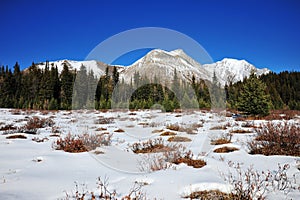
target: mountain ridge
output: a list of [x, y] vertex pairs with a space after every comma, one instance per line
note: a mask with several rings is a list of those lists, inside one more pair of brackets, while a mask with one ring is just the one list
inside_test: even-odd
[[[202, 65], [185, 53], [182, 49], [178, 49], [171, 51], [166, 51], [159, 49], [155, 49], [150, 51], [144, 56], [128, 66], [116, 65], [120, 74], [120, 79], [124, 79], [125, 82], [130, 82], [134, 74], [138, 72], [140, 76], [147, 76], [151, 81], [155, 77], [164, 82], [170, 82], [170, 79], [174, 76], [175, 68], [179, 79], [186, 81], [191, 81], [193, 74], [197, 79], [212, 81], [213, 74], [215, 73], [219, 81], [222, 86], [231, 81], [234, 83], [238, 81], [242, 81], [245, 77], [249, 77], [250, 73], [253, 71], [258, 75], [266, 74], [272, 71], [266, 68], [260, 69], [251, 64], [245, 60], [239, 60], [231, 58], [225, 58], [219, 61], [209, 64], [204, 64]], [[49, 67], [57, 65], [59, 73], [63, 70], [63, 64], [67, 64], [71, 70], [79, 70], [82, 64], [86, 67], [88, 71], [92, 70], [97, 78], [105, 74], [106, 67], [113, 66], [96, 60], [78, 61], [63, 59], [65, 60], [51, 61], [49, 63]], [[36, 65], [43, 70], [45, 67], [45, 63], [40, 63]]]

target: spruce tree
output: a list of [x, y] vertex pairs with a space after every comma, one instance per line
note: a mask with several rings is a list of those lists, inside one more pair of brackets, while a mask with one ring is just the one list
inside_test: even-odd
[[247, 113], [245, 114], [264, 116], [268, 115], [270, 110], [271, 104], [270, 98], [268, 94], [266, 92], [266, 86], [262, 81], [258, 79], [254, 73], [252, 72], [249, 78], [245, 80], [244, 80], [238, 100], [238, 110]]

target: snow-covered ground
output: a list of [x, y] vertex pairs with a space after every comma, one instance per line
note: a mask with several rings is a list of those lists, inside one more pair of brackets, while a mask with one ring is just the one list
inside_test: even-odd
[[[198, 111], [192, 111], [180, 113], [163, 113], [157, 110], [104, 112], [96, 111], [63, 111], [44, 113], [37, 111], [18, 111], [0, 108], [0, 128], [10, 124], [16, 127], [22, 127], [30, 117], [37, 116], [41, 118], [52, 118], [62, 137], [68, 133], [75, 134], [108, 132], [112, 134], [112, 145], [98, 148], [104, 154], [96, 154], [92, 152], [72, 153], [56, 150], [52, 146], [58, 137], [51, 137], [53, 129], [49, 127], [39, 129], [37, 135], [24, 134], [28, 139], [6, 139], [7, 135], [3, 135], [4, 131], [0, 131], [0, 199], [57, 199], [66, 198], [65, 191], [69, 194], [74, 193], [75, 181], [79, 186], [79, 190], [94, 191], [95, 195], [99, 193], [96, 182], [98, 177], [109, 182], [108, 187], [110, 191], [116, 190], [118, 198], [128, 194], [135, 182], [144, 184], [141, 190], [145, 193], [148, 199], [181, 199], [194, 191], [213, 190], [217, 189], [223, 192], [229, 192], [232, 186], [225, 181], [230, 172], [235, 172], [231, 165], [239, 162], [243, 171], [252, 166], [255, 170], [275, 173], [279, 165], [289, 164], [288, 174], [298, 185], [300, 181], [300, 172], [297, 168], [299, 163], [299, 157], [285, 156], [274, 156], [252, 155], [248, 154], [247, 142], [254, 138], [255, 133], [239, 134], [233, 134], [232, 143], [220, 145], [210, 145], [212, 140], [235, 129], [239, 129], [244, 122], [235, 120], [230, 117], [222, 117], [210, 112]], [[176, 135], [190, 138], [191, 142], [181, 142], [187, 149], [192, 151], [195, 157], [202, 159], [208, 164], [201, 168], [194, 168], [185, 164], [173, 165], [167, 169], [151, 172], [141, 170], [152, 157], [146, 154], [136, 154], [132, 152], [131, 145], [136, 142], [140, 142], [160, 137], [167, 143], [168, 136], [160, 136], [161, 133], [154, 130], [166, 130], [169, 124], [178, 124], [182, 126], [188, 126], [192, 124], [202, 124], [203, 126], [196, 129], [195, 134], [189, 134], [185, 132], [175, 131]], [[276, 191], [268, 191], [267, 199], [300, 199], [300, 190], [286, 191]], [[229, 153], [215, 153], [214, 150], [223, 146], [237, 147], [240, 150]], [[109, 118], [113, 119], [112, 123], [106, 124], [97, 123], [100, 118]], [[211, 130], [211, 127], [226, 125], [227, 130]], [[33, 138], [48, 139], [43, 142], [34, 142]], [[95, 131], [100, 127], [108, 129], [101, 131]], [[118, 129], [122, 129], [126, 132], [113, 132]], [[254, 121], [258, 125], [265, 121]]]

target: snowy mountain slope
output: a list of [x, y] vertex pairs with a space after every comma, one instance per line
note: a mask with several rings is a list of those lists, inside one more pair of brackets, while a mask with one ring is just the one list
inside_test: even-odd
[[[271, 71], [267, 68], [259, 69], [244, 60], [240, 60], [225, 58], [221, 61], [215, 63], [202, 65], [189, 56], [181, 49], [174, 50], [169, 52], [159, 49], [154, 49], [138, 60], [130, 66], [117, 66], [120, 73], [120, 79], [124, 78], [124, 81], [129, 83], [134, 76], [135, 73], [139, 73], [141, 77], [146, 77], [151, 80], [154, 80], [155, 76], [161, 83], [165, 83], [167, 84], [171, 82], [173, 78], [175, 70], [176, 69], [179, 80], [191, 82], [193, 74], [196, 78], [196, 80], [202, 79], [211, 81], [214, 73], [215, 72], [219, 82], [224, 86], [226, 82], [230, 81], [235, 82], [242, 80], [250, 75], [251, 71], [255, 71], [257, 75], [267, 74]], [[64, 64], [67, 64], [71, 70], [79, 70], [82, 64], [87, 67], [87, 71], [93, 70], [95, 75], [99, 77], [105, 73], [106, 67], [112, 67], [112, 66], [99, 61], [92, 60], [87, 61], [58, 60], [60, 61], [49, 62], [49, 67], [53, 66], [57, 66], [60, 73], [62, 71]], [[45, 69], [45, 63], [37, 64], [41, 69]]]
[[182, 50], [176, 50], [169, 52], [160, 49], [156, 49], [151, 51], [145, 56], [140, 59], [131, 65], [127, 67], [121, 75], [125, 81], [130, 81], [133, 76], [135, 72], [138, 72], [140, 76], [147, 76], [148, 78], [153, 80], [155, 76], [162, 82], [170, 82], [173, 78], [175, 70], [176, 68], [177, 74], [179, 79], [191, 81], [193, 73], [197, 77], [204, 79], [209, 80], [210, 77], [206, 70], [197, 62], [190, 57], [185, 54]]
[[[93, 70], [95, 76], [99, 77], [105, 73], [105, 70], [108, 65], [102, 62], [93, 60], [89, 61], [82, 61], [65, 60], [61, 60], [57, 61], [53, 61], [49, 62], [49, 68], [51, 69], [52, 66], [56, 67], [57, 65], [58, 71], [60, 74], [63, 69], [64, 64], [66, 64], [69, 68], [69, 70], [74, 70], [79, 71], [82, 64], [83, 65], [84, 65], [89, 73], [90, 70]], [[41, 63], [37, 64], [38, 67], [42, 69], [44, 69], [46, 65], [45, 61], [44, 63]]]
[[221, 83], [221, 85], [225, 85], [226, 82], [231, 82], [229, 81], [236, 82], [242, 80], [246, 77], [250, 77], [249, 76], [252, 70], [259, 76], [263, 74], [266, 74], [270, 72], [270, 70], [266, 68], [260, 69], [257, 68], [251, 64], [244, 60], [239, 60], [227, 58], [225, 58], [221, 61], [219, 61], [215, 63], [202, 65], [211, 75], [215, 72], [218, 79]]

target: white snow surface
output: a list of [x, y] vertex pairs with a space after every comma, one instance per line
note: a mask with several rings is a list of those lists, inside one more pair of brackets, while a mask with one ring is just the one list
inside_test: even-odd
[[[231, 144], [214, 146], [210, 144], [211, 140], [236, 128], [241, 128], [242, 123], [231, 118], [227, 118], [205, 111], [191, 111], [180, 113], [164, 113], [157, 110], [129, 111], [110, 111], [106, 112], [94, 111], [62, 111], [43, 113], [36, 111], [22, 111], [16, 115], [14, 110], [6, 109], [0, 109], [0, 128], [10, 124], [17, 127], [23, 126], [30, 117], [51, 118], [59, 129], [62, 137], [67, 134], [96, 133], [102, 133], [95, 130], [100, 127], [108, 129], [101, 132], [108, 132], [112, 134], [112, 144], [108, 146], [97, 147], [103, 154], [96, 154], [92, 152], [76, 153], [69, 153], [53, 149], [52, 145], [58, 137], [51, 137], [52, 127], [40, 128], [37, 135], [25, 134], [28, 139], [6, 139], [5, 131], [0, 131], [0, 199], [21, 199], [25, 200], [46, 199], [57, 199], [66, 198], [65, 191], [69, 194], [74, 194], [75, 186], [74, 182], [78, 183], [80, 192], [84, 189], [99, 194], [96, 183], [98, 176], [103, 180], [108, 179], [109, 187], [111, 191], [115, 189], [119, 198], [128, 194], [134, 183], [143, 184], [142, 190], [146, 195], [148, 199], [168, 199], [172, 200], [181, 199], [195, 191], [212, 190], [219, 190], [223, 192], [228, 192], [233, 188], [223, 179], [232, 169], [228, 167], [228, 162], [240, 163], [243, 171], [251, 166], [258, 171], [273, 171], [278, 169], [278, 163], [291, 165], [288, 173], [291, 177], [294, 173], [299, 185], [300, 177], [298, 166], [299, 158], [288, 156], [276, 156], [248, 155], [246, 142], [256, 134], [234, 134]], [[196, 123], [203, 123], [203, 127], [199, 127], [194, 135], [175, 131], [177, 135], [191, 138], [191, 142], [182, 143], [185, 147], [193, 152], [195, 158], [201, 158], [208, 164], [201, 168], [194, 168], [183, 164], [177, 165], [173, 164], [170, 168], [153, 172], [141, 171], [141, 165], [145, 165], [151, 158], [144, 154], [134, 154], [130, 147], [133, 143], [161, 137], [167, 142], [168, 136], [160, 136], [160, 133], [151, 133], [155, 130], [166, 130], [167, 125], [177, 123], [184, 126]], [[280, 191], [276, 191], [267, 195], [267, 199], [299, 199], [300, 191], [293, 191], [287, 194]], [[223, 146], [234, 146], [240, 150], [230, 153], [213, 153], [214, 148]], [[113, 123], [107, 124], [98, 124], [94, 121], [101, 117], [113, 117]], [[210, 128], [221, 124], [232, 124], [228, 130], [210, 130]], [[31, 140], [36, 137], [50, 139], [39, 143]], [[120, 128], [126, 132], [113, 132]], [[256, 125], [265, 121], [255, 121]]]

